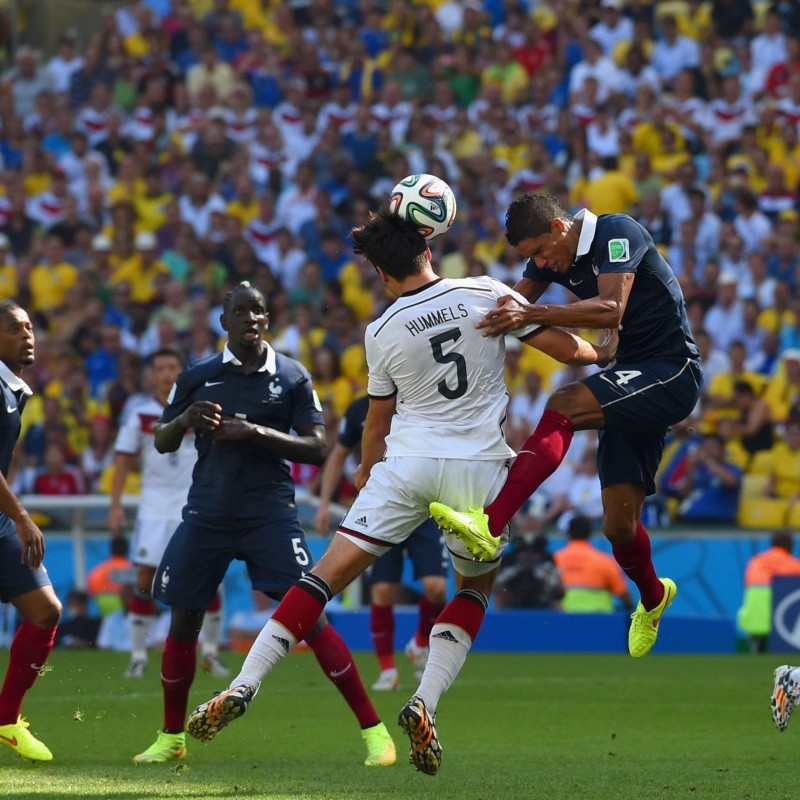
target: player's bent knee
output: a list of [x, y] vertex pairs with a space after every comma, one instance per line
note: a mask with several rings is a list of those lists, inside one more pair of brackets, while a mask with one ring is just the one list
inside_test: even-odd
[[173, 609], [170, 624], [169, 634], [172, 640], [186, 642], [196, 640], [199, 636], [200, 631], [202, 624], [204, 615], [204, 611], [192, 611], [181, 609]]
[[632, 540], [635, 535], [637, 523], [635, 519], [626, 519], [608, 515], [604, 518], [603, 525], [603, 530], [606, 537], [612, 545], [622, 545]]

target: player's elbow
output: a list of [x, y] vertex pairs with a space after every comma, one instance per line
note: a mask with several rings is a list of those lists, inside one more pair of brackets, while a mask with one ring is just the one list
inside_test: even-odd
[[624, 310], [622, 303], [616, 300], [607, 300], [603, 302], [603, 308], [602, 312], [603, 318], [603, 326], [609, 328], [618, 328], [622, 321]]

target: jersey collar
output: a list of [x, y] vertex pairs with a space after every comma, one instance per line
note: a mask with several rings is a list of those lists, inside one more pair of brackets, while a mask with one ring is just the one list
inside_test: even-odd
[[595, 235], [598, 217], [587, 209], [583, 209], [574, 216], [575, 220], [582, 220], [582, 225], [577, 248], [576, 259], [580, 258], [588, 253]]
[[12, 372], [4, 362], [0, 361], [0, 377], [8, 386], [12, 392], [21, 392], [25, 395], [31, 396], [33, 392], [26, 382]]
[[[267, 372], [273, 375], [276, 371], [276, 353], [269, 343], [265, 342], [266, 346], [266, 358], [263, 364], [258, 368], [257, 372]], [[242, 366], [242, 364], [232, 352], [226, 343], [223, 351], [223, 355], [222, 359], [223, 363], [231, 363], [238, 366]], [[0, 377], [2, 377], [1, 372]]]

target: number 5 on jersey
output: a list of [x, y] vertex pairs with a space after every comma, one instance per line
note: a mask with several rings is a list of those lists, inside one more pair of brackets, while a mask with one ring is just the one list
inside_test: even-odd
[[468, 388], [467, 377], [467, 367], [465, 359], [460, 353], [454, 352], [444, 353], [443, 344], [447, 342], [457, 342], [462, 335], [460, 328], [453, 328], [429, 338], [434, 360], [442, 364], [454, 364], [456, 368], [456, 386], [451, 389], [445, 378], [437, 384], [438, 392], [448, 399], [453, 400], [464, 395]]

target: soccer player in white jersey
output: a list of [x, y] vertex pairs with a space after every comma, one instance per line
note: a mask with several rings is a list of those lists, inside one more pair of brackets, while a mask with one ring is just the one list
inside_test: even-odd
[[[427, 244], [414, 225], [384, 210], [351, 233], [355, 251], [367, 257], [397, 301], [366, 329], [365, 345], [369, 370], [369, 407], [362, 440], [362, 461], [354, 480], [360, 492], [320, 561], [286, 594], [251, 649], [241, 671], [227, 690], [193, 710], [187, 728], [195, 738], [208, 741], [245, 711], [264, 677], [287, 652], [311, 630], [326, 603], [390, 548], [404, 541], [428, 516], [428, 503], [445, 497], [459, 498], [463, 506], [492, 496], [501, 488], [513, 452], [506, 443], [503, 432], [508, 396], [503, 381], [505, 340], [482, 336], [475, 326], [509, 287], [488, 277], [453, 280], [436, 277]], [[436, 706], [459, 672], [482, 623], [500, 558], [487, 562], [474, 560], [461, 541], [447, 534], [446, 541], [457, 576], [458, 591], [439, 616], [431, 632], [429, 658], [418, 689], [400, 713], [399, 724], [411, 739], [410, 762], [425, 774], [436, 775], [442, 758], [435, 726]], [[514, 333], [527, 343], [566, 364], [606, 364], [613, 356], [614, 342], [598, 348], [565, 331], [532, 325]]]
[[[154, 575], [169, 540], [181, 521], [181, 510], [185, 504], [197, 456], [192, 435], [187, 435], [179, 449], [174, 453], [160, 454], [154, 446], [154, 428], [161, 416], [171, 390], [183, 368], [183, 361], [179, 352], [171, 348], [163, 348], [153, 353], [151, 371], [155, 394], [149, 397], [133, 399], [125, 410], [115, 446], [114, 467], [108, 523], [112, 534], [117, 536], [126, 519], [121, 501], [127, 477], [141, 459], [141, 494], [131, 551], [136, 570], [136, 584], [127, 608], [131, 635], [131, 661], [124, 675], [130, 678], [143, 678], [147, 665], [147, 638], [157, 611], [150, 592]], [[219, 646], [222, 628], [221, 600], [218, 592], [205, 614], [202, 632], [202, 668], [216, 677], [225, 677], [230, 673], [219, 659]]]

